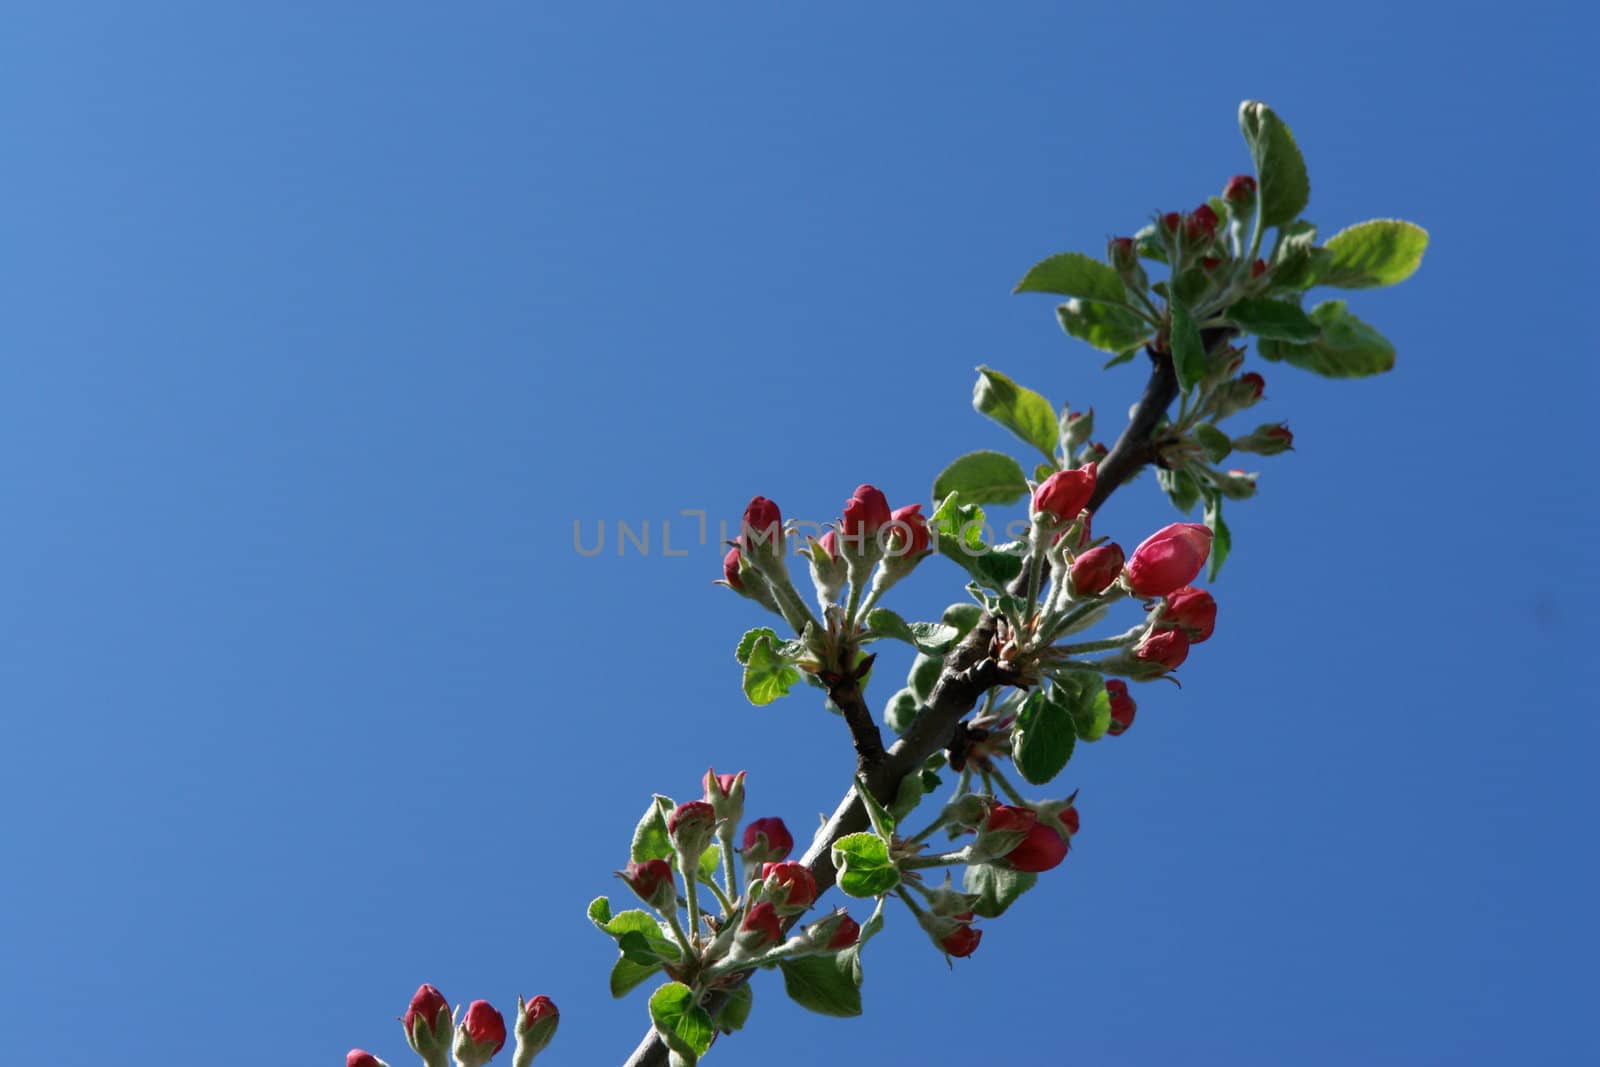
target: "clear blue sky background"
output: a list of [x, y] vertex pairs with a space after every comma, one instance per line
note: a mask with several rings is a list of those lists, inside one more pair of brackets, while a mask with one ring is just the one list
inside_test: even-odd
[[[1271, 367], [1264, 417], [1289, 419], [1300, 450], [1265, 462], [1261, 495], [1232, 511], [1238, 553], [1219, 581], [1220, 631], [1183, 669], [1183, 691], [1147, 686], [1132, 733], [1083, 750], [1061, 782], [1082, 788], [1083, 831], [1071, 857], [950, 972], [900, 913], [867, 957], [867, 1016], [848, 1022], [807, 1016], [762, 980], [752, 1025], [717, 1062], [798, 1065], [854, 1049], [880, 1063], [1148, 1064], [1575, 1063], [1593, 1055], [1595, 693], [1592, 680], [1594, 293], [1593, 17], [1577, 5], [830, 5], [14, 4], [4, 39], [0, 468], [6, 498], [0, 624], [0, 993], [14, 1062], [332, 1064], [353, 1044], [408, 1063], [394, 1018], [424, 979], [458, 1001], [548, 992], [565, 1012], [552, 1063], [618, 1063], [645, 1023], [643, 994], [613, 1003], [603, 986], [613, 947], [585, 921], [652, 789], [687, 797], [707, 764], [750, 770], [751, 808], [808, 827], [850, 773], [844, 730], [806, 691], [764, 710], [745, 705], [730, 649], [757, 611], [713, 586], [719, 554], [673, 521], [683, 558], [660, 555], [660, 524], [688, 507], [731, 519], [757, 491], [820, 521], [863, 479], [909, 503], [957, 452], [1012, 443], [967, 407], [973, 366], [987, 362], [1116, 426], [1143, 379], [1060, 335], [1048, 299], [1007, 295], [1031, 261], [1136, 228], [1154, 208], [1189, 208], [1249, 164], [1234, 123], [1241, 98], [1270, 100], [1298, 132], [1325, 232], [1371, 216], [1406, 216], [1433, 232], [1425, 267], [1404, 287], [1354, 297], [1400, 349], [1393, 375], [1347, 384]], [[1133, 543], [1172, 514], [1148, 478], [1115, 497], [1096, 529]], [[577, 556], [572, 522], [651, 521], [654, 554]], [[956, 570], [936, 561], [895, 601], [909, 615], [959, 598]]]

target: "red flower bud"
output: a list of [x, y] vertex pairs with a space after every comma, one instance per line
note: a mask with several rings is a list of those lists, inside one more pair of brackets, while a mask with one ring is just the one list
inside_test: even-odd
[[630, 863], [622, 875], [625, 882], [643, 901], [663, 910], [673, 907], [676, 900], [676, 887], [671, 866], [664, 859], [656, 858], [640, 863]]
[[776, 503], [758, 495], [752, 499], [744, 512], [740, 540], [742, 544], [758, 555], [781, 558], [783, 551], [782, 518], [780, 509]]
[[859, 940], [860, 926], [847, 914], [843, 914], [827, 944], [827, 948], [831, 950], [841, 950], [855, 944]]
[[742, 851], [748, 854], [746, 858], [752, 862], [760, 862], [764, 860], [783, 860], [790, 854], [794, 845], [793, 838], [780, 817], [764, 817], [753, 821], [745, 827], [742, 838]]
[[677, 805], [668, 817], [668, 826], [669, 834], [676, 835], [682, 830], [694, 825], [703, 825], [708, 829], [715, 823], [715, 814], [711, 804], [704, 801], [687, 801]]
[[1265, 432], [1266, 436], [1281, 442], [1284, 449], [1292, 448], [1294, 436], [1285, 423], [1268, 428]]
[[469, 1005], [462, 1024], [465, 1034], [475, 1045], [488, 1048], [488, 1056], [492, 1056], [503, 1047], [507, 1034], [506, 1026], [502, 1015], [485, 1000], [477, 1000]]
[[1025, 833], [1031, 830], [1037, 823], [1037, 815], [1031, 808], [1001, 804], [997, 804], [991, 810], [985, 822], [985, 830], [989, 832], [1016, 832]]
[[527, 1063], [550, 1044], [554, 1037], [559, 1023], [559, 1012], [556, 1005], [546, 996], [540, 995], [524, 1003], [519, 996], [519, 1020], [516, 1028], [517, 1040], [517, 1052], [513, 1063]]
[[1014, 870], [1031, 873], [1038, 873], [1049, 870], [1060, 864], [1069, 851], [1068, 842], [1059, 832], [1047, 825], [1039, 824], [1030, 829], [1021, 843], [1004, 857], [1004, 864]]
[[1200, 643], [1208, 639], [1214, 631], [1217, 604], [1207, 591], [1186, 586], [1168, 595], [1165, 599], [1166, 607], [1159, 625], [1165, 628], [1178, 628], [1186, 633], [1191, 643]]
[[1072, 522], [1087, 505], [1094, 492], [1096, 480], [1096, 465], [1091, 463], [1081, 468], [1055, 472], [1038, 487], [1033, 495], [1032, 507], [1033, 513], [1046, 512], [1060, 522]]
[[1202, 257], [1200, 264], [1204, 271], [1209, 272], [1216, 270], [1221, 264], [1221, 259], [1214, 257]]
[[427, 1028], [437, 1031], [440, 1023], [440, 1012], [444, 1013], [446, 1017], [442, 1025], [446, 1030], [451, 1026], [449, 1005], [441, 993], [434, 987], [428, 984], [422, 984], [414, 995], [401, 1021], [408, 1036], [414, 1033], [416, 1023], [420, 1020]]
[[884, 494], [871, 484], [859, 485], [844, 507], [841, 526], [841, 532], [847, 549], [852, 552], [861, 552], [877, 534], [880, 528], [892, 520], [892, 515]]
[[1080, 828], [1080, 819], [1079, 814], [1075, 806], [1069, 806], [1059, 812], [1057, 818], [1069, 835], [1076, 835]]
[[1137, 659], [1157, 664], [1169, 670], [1178, 668], [1185, 660], [1189, 651], [1190, 641], [1186, 633], [1181, 630], [1161, 630], [1150, 634], [1134, 649], [1134, 654]]
[[1202, 204], [1185, 219], [1185, 236], [1190, 242], [1207, 243], [1212, 242], [1219, 219], [1214, 210], [1207, 204]]
[[1136, 264], [1137, 256], [1134, 241], [1128, 237], [1118, 237], [1111, 240], [1108, 245], [1108, 257], [1112, 265], [1118, 269], [1126, 269]]
[[744, 585], [740, 575], [741, 551], [738, 546], [732, 546], [723, 560], [723, 571], [724, 579], [730, 587], [737, 591], [743, 591]]
[[1089, 550], [1076, 558], [1070, 569], [1072, 587], [1076, 594], [1082, 596], [1097, 596], [1105, 592], [1117, 578], [1125, 563], [1124, 551], [1115, 543], [1108, 543]]
[[953, 957], [962, 958], [970, 956], [979, 946], [982, 936], [982, 931], [964, 924], [957, 927], [939, 942], [944, 951]]
[[1188, 523], [1175, 523], [1161, 529], [1140, 544], [1127, 564], [1124, 572], [1129, 586], [1136, 595], [1148, 597], [1164, 596], [1190, 583], [1199, 574], [1209, 555], [1212, 539], [1212, 532], [1203, 525]]
[[762, 869], [766, 898], [783, 913], [793, 913], [803, 911], [815, 901], [818, 895], [818, 890], [812, 874], [804, 864], [797, 862], [766, 863]]
[[1268, 266], [1264, 260], [1260, 259], [1256, 259], [1252, 265], [1251, 274], [1251, 278], [1258, 278], [1267, 272]]
[[1170, 233], [1176, 234], [1182, 224], [1182, 216], [1177, 212], [1170, 212], [1163, 215], [1161, 219], [1162, 226]]
[[753, 906], [741, 924], [739, 937], [739, 941], [746, 949], [757, 951], [778, 943], [784, 939], [780, 918], [774, 906], [769, 901], [761, 901]]
[[525, 1013], [525, 1025], [530, 1028], [548, 1018], [559, 1018], [559, 1010], [552, 1000], [548, 996], [538, 995], [526, 1004]]
[[347, 1055], [347, 1067], [382, 1067], [382, 1061], [372, 1054], [364, 1050], [358, 1049], [351, 1049]]
[[1254, 399], [1258, 400], [1263, 396], [1265, 383], [1263, 377], [1258, 373], [1254, 372], [1250, 372], [1240, 376], [1238, 380], [1242, 383], [1247, 383], [1252, 387]]
[[926, 519], [920, 514], [921, 504], [913, 504], [894, 510], [888, 526], [891, 532], [889, 538], [888, 555], [898, 558], [915, 559], [929, 550], [931, 538]]
[[1109, 695], [1112, 720], [1107, 732], [1114, 737], [1122, 734], [1133, 722], [1136, 711], [1136, 704], [1129, 694], [1126, 683], [1118, 679], [1113, 679], [1106, 682], [1106, 688]]
[[1224, 189], [1223, 198], [1231, 203], [1244, 205], [1253, 202], [1256, 194], [1257, 184], [1253, 176], [1246, 175], [1236, 175], [1229, 180]]
[[692, 866], [710, 843], [718, 820], [714, 806], [704, 801], [696, 800], [681, 803], [669, 814], [667, 822], [669, 835], [686, 878], [692, 876]]
[[837, 545], [836, 532], [830, 529], [823, 536], [818, 543], [821, 548], [830, 559], [836, 560], [840, 558]]
[[745, 782], [746, 772], [742, 771], [735, 774], [719, 774], [709, 768], [702, 780], [705, 802], [711, 804], [719, 822], [731, 828], [742, 818], [745, 798]]

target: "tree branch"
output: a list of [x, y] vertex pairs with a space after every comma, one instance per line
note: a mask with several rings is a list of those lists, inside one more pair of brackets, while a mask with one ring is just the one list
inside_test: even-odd
[[[829, 699], [841, 712], [851, 733], [853, 745], [857, 755], [859, 772], [870, 777], [883, 766], [886, 755], [881, 732], [866, 703], [860, 686], [860, 679], [866, 676], [876, 658], [875, 654], [865, 658], [859, 665], [843, 673], [826, 672], [820, 675], [827, 687]], [[845, 660], [854, 660], [856, 653], [852, 643], [845, 651]]]
[[[949, 656], [929, 700], [897, 742], [885, 753], [878, 727], [865, 704], [857, 679], [846, 675], [829, 684], [829, 696], [845, 716], [857, 753], [859, 770], [879, 801], [890, 802], [902, 778], [950, 743], [958, 725], [989, 689], [1013, 680], [990, 655], [995, 621], [987, 615]], [[1152, 347], [1147, 350], [1153, 370], [1128, 424], [1098, 468], [1096, 489], [1088, 507], [1092, 511], [1159, 454], [1155, 434], [1179, 389], [1170, 355]], [[840, 838], [869, 828], [864, 807], [853, 788], [842, 800], [801, 858], [815, 879], [820, 894], [836, 884], [830, 849]], [[652, 1029], [644, 1038], [623, 1067], [666, 1067], [669, 1050]], [[1231, 329], [1204, 330], [1202, 336], [1207, 352], [1234, 336]], [[786, 931], [801, 919], [793, 915], [785, 924]]]

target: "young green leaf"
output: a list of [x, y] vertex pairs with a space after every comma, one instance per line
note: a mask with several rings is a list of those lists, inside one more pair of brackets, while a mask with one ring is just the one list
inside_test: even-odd
[[786, 660], [779, 656], [771, 638], [764, 636], [758, 638], [749, 652], [743, 676], [743, 691], [753, 705], [764, 706], [787, 694], [790, 688], [800, 680], [800, 673]]
[[1068, 252], [1049, 257], [1032, 266], [1014, 289], [1014, 293], [1039, 292], [1117, 304], [1126, 302], [1126, 289], [1116, 269], [1082, 253]]
[[1010, 456], [997, 451], [983, 450], [960, 456], [938, 475], [933, 487], [932, 500], [943, 500], [950, 492], [960, 492], [963, 500], [973, 504], [1008, 504], [1022, 498], [1028, 492], [1027, 481], [1020, 465]]
[[1389, 286], [1405, 280], [1419, 267], [1428, 243], [1428, 232], [1415, 224], [1399, 220], [1373, 220], [1348, 227], [1332, 237], [1325, 246], [1331, 257], [1322, 267], [1318, 280], [1319, 284], [1352, 289]]
[[1037, 874], [1015, 871], [986, 864], [973, 864], [966, 868], [962, 890], [979, 898], [973, 905], [974, 914], [984, 918], [998, 918], [1025, 892], [1037, 883]]
[[842, 892], [855, 897], [874, 897], [888, 892], [901, 882], [899, 871], [890, 859], [887, 844], [876, 833], [862, 832], [844, 836], [833, 845], [831, 856], [837, 872], [837, 883]]
[[933, 545], [939, 554], [954, 561], [986, 587], [1002, 589], [1022, 571], [1021, 546], [1010, 544], [991, 547], [985, 537], [991, 534], [981, 507], [963, 502], [960, 492], [946, 496], [929, 519], [930, 529], [934, 535]]
[[1122, 306], [1092, 301], [1073, 299], [1057, 307], [1058, 320], [1066, 333], [1103, 351], [1121, 354], [1136, 350], [1150, 340], [1154, 330], [1143, 318]]
[[756, 643], [764, 637], [768, 639], [775, 645], [779, 643], [779, 635], [772, 629], [768, 627], [760, 627], [744, 632], [736, 648], [735, 655], [738, 662], [742, 665], [747, 665], [752, 651]]
[[1185, 393], [1203, 378], [1206, 372], [1206, 357], [1203, 343], [1197, 326], [1188, 310], [1180, 301], [1174, 299], [1169, 302], [1171, 313], [1171, 343], [1172, 357], [1180, 388]]
[[930, 655], [942, 655], [955, 645], [962, 635], [956, 627], [940, 623], [914, 622], [909, 624], [891, 609], [879, 608], [869, 613], [866, 621], [874, 635], [903, 641]]
[[1066, 707], [1037, 690], [1029, 694], [1019, 710], [1013, 735], [1013, 760], [1022, 777], [1034, 785], [1045, 784], [1059, 774], [1071, 757], [1076, 739], [1076, 730]]
[[1243, 329], [1260, 337], [1301, 343], [1313, 340], [1319, 335], [1320, 329], [1298, 305], [1286, 301], [1262, 298], [1238, 300], [1227, 312], [1227, 317]]
[[1110, 699], [1101, 674], [1087, 671], [1072, 671], [1058, 675], [1054, 682], [1055, 697], [1068, 708], [1078, 740], [1093, 742], [1104, 736], [1111, 722]]
[[862, 1013], [858, 972], [851, 959], [845, 959], [845, 952], [785, 960], [780, 963], [786, 992], [798, 1005], [820, 1014], [836, 1017], [854, 1017]]
[[648, 964], [638, 963], [625, 957], [619, 957], [613, 967], [609, 977], [609, 986], [611, 994], [614, 998], [621, 998], [660, 970], [660, 963]]
[[710, 1046], [715, 1030], [709, 1014], [698, 1004], [693, 990], [683, 983], [674, 982], [661, 985], [652, 995], [649, 1002], [650, 1015], [657, 1031], [670, 1049], [681, 1056], [693, 1067]]
[[1309, 202], [1310, 186], [1304, 161], [1289, 128], [1271, 108], [1259, 101], [1245, 101], [1240, 107], [1239, 124], [1251, 153], [1257, 173], [1263, 226], [1280, 226], [1294, 220]]
[[1215, 495], [1208, 501], [1205, 513], [1205, 525], [1212, 531], [1213, 539], [1208, 561], [1208, 581], [1215, 580], [1231, 551], [1231, 531], [1223, 519], [1221, 497]]
[[1266, 359], [1286, 362], [1328, 377], [1361, 377], [1388, 371], [1394, 366], [1395, 351], [1391, 343], [1373, 328], [1349, 312], [1343, 300], [1331, 300], [1319, 304], [1311, 310], [1309, 317], [1322, 331], [1315, 341], [1303, 344], [1264, 339], [1258, 343], [1258, 351]]
[[671, 799], [657, 794], [636, 826], [630, 847], [630, 858], [635, 863], [642, 863], [654, 859], [668, 859], [675, 854], [667, 831], [667, 815], [674, 807]]
[[742, 1028], [747, 1021], [753, 1005], [753, 989], [747, 980], [726, 990], [724, 997], [713, 1018], [714, 1024], [722, 1033], [731, 1034]]
[[1231, 438], [1212, 424], [1202, 423], [1193, 430], [1194, 437], [1212, 463], [1219, 463], [1229, 455], [1232, 450]]
[[1048, 458], [1052, 458], [1057, 440], [1058, 426], [1054, 408], [1046, 398], [1030, 389], [1019, 385], [1001, 372], [980, 366], [978, 379], [974, 387], [973, 405], [976, 410], [1004, 426], [1024, 441], [1039, 449]]

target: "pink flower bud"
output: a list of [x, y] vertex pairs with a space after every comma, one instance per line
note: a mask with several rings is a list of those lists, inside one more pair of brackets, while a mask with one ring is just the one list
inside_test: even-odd
[[402, 1019], [403, 1025], [408, 1036], [415, 1034], [419, 1025], [434, 1036], [448, 1033], [453, 1025], [448, 1002], [436, 988], [428, 984], [422, 984], [414, 995]]
[[1185, 219], [1185, 236], [1189, 241], [1201, 244], [1209, 244], [1214, 238], [1215, 230], [1219, 220], [1213, 209], [1207, 204], [1202, 204]]
[[1246, 383], [1250, 386], [1254, 400], [1259, 400], [1263, 396], [1265, 384], [1264, 379], [1259, 373], [1250, 372], [1240, 376], [1239, 382]]
[[1028, 833], [1037, 823], [1036, 813], [1030, 808], [1012, 805], [998, 804], [991, 809], [984, 825], [985, 832], [1009, 832]]
[[1032, 512], [1049, 514], [1059, 522], [1072, 522], [1087, 505], [1094, 492], [1096, 480], [1096, 465], [1091, 463], [1081, 468], [1055, 472], [1035, 490], [1032, 503]]
[[844, 506], [841, 527], [841, 533], [847, 552], [860, 553], [872, 542], [881, 527], [891, 521], [892, 515], [884, 494], [871, 484], [861, 484]]
[[1214, 631], [1217, 604], [1207, 591], [1186, 586], [1168, 595], [1165, 600], [1166, 606], [1159, 625], [1164, 628], [1177, 628], [1186, 632], [1191, 644], [1200, 643], [1208, 639]]
[[1078, 596], [1097, 596], [1105, 592], [1115, 581], [1121, 572], [1125, 562], [1124, 551], [1115, 543], [1108, 543], [1089, 550], [1076, 558], [1070, 569], [1072, 588]]
[[[963, 922], [938, 942], [944, 951], [953, 957], [962, 958], [972, 955], [978, 949], [983, 932]], [[971, 913], [967, 913], [967, 918], [971, 919]]]
[[359, 1049], [352, 1049], [347, 1054], [347, 1067], [383, 1067], [383, 1062], [367, 1051]]
[[1176, 234], [1182, 225], [1183, 220], [1181, 214], [1177, 212], [1168, 212], [1162, 216], [1161, 223], [1164, 229], [1169, 233]]
[[717, 821], [715, 809], [709, 803], [696, 800], [678, 804], [668, 816], [668, 831], [686, 878], [693, 877], [694, 865], [705, 848], [710, 844]]
[[469, 1005], [462, 1024], [462, 1029], [466, 1037], [475, 1045], [488, 1050], [486, 1058], [491, 1057], [503, 1047], [507, 1036], [506, 1026], [502, 1015], [488, 1001], [478, 1000]]
[[782, 515], [777, 503], [758, 495], [749, 502], [743, 516], [740, 543], [756, 555], [777, 558], [782, 558], [783, 552]]
[[818, 543], [824, 553], [831, 559], [835, 560], [840, 559], [837, 544], [836, 533], [832, 530], [828, 530], [823, 536]]
[[777, 911], [769, 901], [761, 901], [753, 906], [741, 924], [738, 942], [746, 949], [752, 951], [760, 951], [783, 940], [782, 924]]
[[1160, 630], [1147, 635], [1135, 649], [1134, 654], [1137, 659], [1159, 665], [1169, 670], [1177, 669], [1185, 660], [1189, 651], [1190, 641], [1186, 633], [1181, 630]]
[[745, 798], [745, 782], [746, 772], [741, 771], [736, 774], [717, 774], [709, 768], [703, 779], [705, 801], [712, 805], [719, 823], [732, 827], [742, 818]]
[[1202, 270], [1208, 273], [1215, 271], [1220, 266], [1222, 261], [1216, 257], [1202, 257], [1200, 264]]
[[1112, 736], [1119, 736], [1132, 724], [1136, 711], [1136, 704], [1129, 694], [1126, 683], [1118, 679], [1111, 679], [1106, 682], [1106, 688], [1109, 695], [1112, 720], [1107, 732]]
[[855, 944], [859, 940], [860, 930], [860, 925], [847, 914], [843, 914], [827, 944], [827, 948], [831, 950], [841, 950]]
[[1241, 205], [1247, 205], [1253, 202], [1256, 194], [1257, 184], [1255, 178], [1249, 175], [1236, 175], [1229, 180], [1224, 189], [1223, 198], [1231, 203]]
[[703, 801], [687, 801], [677, 805], [670, 814], [668, 820], [669, 834], [676, 835], [691, 826], [698, 825], [708, 829], [715, 823], [715, 814], [711, 804]]
[[781, 913], [790, 914], [806, 910], [818, 897], [818, 889], [810, 871], [804, 864], [797, 862], [766, 863], [762, 869], [766, 897]]
[[784, 860], [790, 853], [794, 845], [793, 839], [782, 819], [777, 817], [764, 817], [753, 821], [746, 826], [742, 838], [742, 851], [747, 862], [753, 863]]
[[1039, 824], [1030, 829], [1020, 844], [1004, 857], [1004, 865], [1020, 872], [1038, 873], [1052, 869], [1061, 863], [1069, 851], [1068, 842], [1058, 831], [1047, 825]]
[[891, 531], [887, 548], [888, 555], [896, 558], [915, 559], [929, 550], [931, 538], [926, 519], [920, 514], [921, 504], [913, 504], [894, 510], [888, 527]]
[[622, 875], [623, 879], [642, 900], [659, 910], [666, 911], [674, 907], [676, 902], [676, 887], [671, 866], [664, 859], [656, 858], [640, 863], [630, 863]]
[[1137, 256], [1134, 241], [1128, 237], [1118, 237], [1111, 240], [1108, 244], [1108, 258], [1113, 266], [1119, 270], [1125, 270], [1137, 264]]
[[1252, 265], [1251, 272], [1251, 276], [1253, 279], [1264, 275], [1268, 269], [1267, 263], [1261, 259], [1256, 259]]
[[539, 995], [524, 1003], [519, 997], [518, 1023], [516, 1027], [517, 1053], [513, 1062], [520, 1065], [528, 1063], [553, 1041], [559, 1022], [559, 1012], [556, 1005], [547, 996]]
[[743, 592], [744, 584], [740, 576], [741, 552], [738, 545], [730, 548], [723, 561], [723, 571], [724, 579], [730, 587], [737, 591]]
[[1145, 597], [1164, 596], [1192, 582], [1206, 562], [1211, 548], [1212, 532], [1204, 525], [1188, 523], [1175, 523], [1161, 529], [1140, 544], [1125, 567], [1124, 573], [1129, 588], [1137, 595]]

